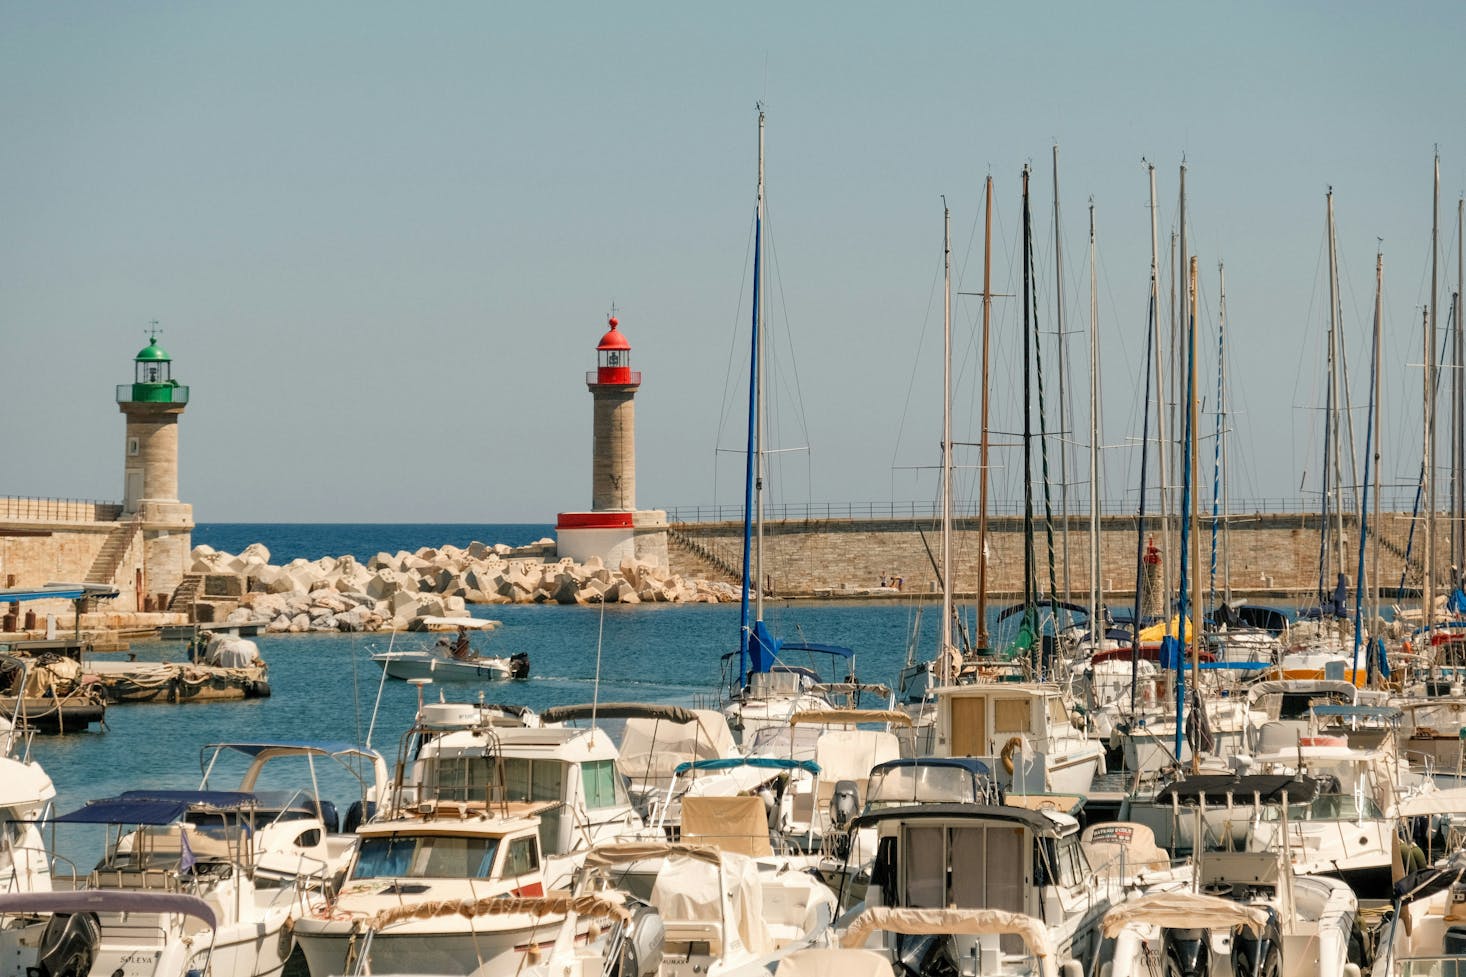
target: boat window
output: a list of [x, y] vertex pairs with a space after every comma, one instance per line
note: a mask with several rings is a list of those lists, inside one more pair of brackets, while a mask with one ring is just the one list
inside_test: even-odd
[[904, 805], [916, 803], [973, 802], [977, 800], [973, 773], [963, 768], [952, 766], [911, 765], [894, 767], [879, 772], [872, 778], [867, 795], [867, 809]]
[[997, 699], [994, 705], [994, 733], [1031, 732], [1029, 703], [1026, 699]]
[[945, 890], [946, 876], [946, 854], [944, 848], [945, 829], [938, 827], [918, 827], [907, 828], [905, 868], [906, 876], [906, 896], [905, 905], [916, 908], [944, 908], [947, 903]]
[[[1384, 815], [1377, 804], [1370, 798], [1347, 794], [1320, 794], [1310, 802], [1288, 804], [1288, 817], [1290, 821], [1310, 821], [1382, 819]], [[1280, 819], [1281, 805], [1274, 804], [1263, 807], [1260, 819], [1264, 821], [1276, 821]]]
[[[1025, 913], [1027, 853], [1023, 828], [1003, 826], [933, 826], [915, 825], [905, 828], [903, 853], [906, 888], [904, 905], [916, 908], [989, 908]], [[1005, 935], [1001, 943], [1004, 953], [1024, 953], [1021, 937]]]
[[1055, 852], [1056, 869], [1058, 884], [1069, 889], [1082, 885], [1086, 881], [1087, 866], [1077, 840], [1070, 839], [1058, 843]]
[[564, 761], [554, 760], [534, 760], [510, 757], [503, 760], [504, 774], [504, 799], [508, 801], [537, 801], [560, 800], [563, 796]]
[[509, 846], [504, 873], [506, 877], [515, 877], [530, 873], [538, 869], [539, 865], [537, 846], [533, 837], [525, 837], [512, 840]]
[[363, 838], [351, 876], [355, 880], [381, 878], [489, 878], [500, 839], [491, 837], [416, 836], [394, 835]]
[[586, 807], [592, 809], [623, 806], [627, 803], [624, 784], [612, 760], [585, 761], [580, 764]]

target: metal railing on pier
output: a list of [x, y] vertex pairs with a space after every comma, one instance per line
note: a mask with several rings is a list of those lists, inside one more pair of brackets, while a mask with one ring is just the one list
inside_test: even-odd
[[123, 508], [121, 503], [88, 499], [0, 496], [0, 520], [51, 522], [115, 522], [121, 515]]

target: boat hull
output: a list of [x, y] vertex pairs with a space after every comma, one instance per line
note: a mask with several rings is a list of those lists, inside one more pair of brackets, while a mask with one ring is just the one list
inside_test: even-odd
[[472, 927], [471, 921], [459, 917], [397, 924], [371, 936], [365, 971], [356, 957], [367, 934], [355, 921], [339, 920], [324, 921], [303, 919], [296, 924], [295, 936], [304, 954], [311, 977], [335, 977], [354, 971], [388, 974], [401, 973], [473, 974], [477, 977], [512, 977], [528, 962], [525, 958], [532, 948], [536, 954], [548, 952], [559, 933], [564, 917], [547, 917], [534, 924], [506, 928]]
[[410, 653], [387, 653], [373, 656], [373, 660], [383, 667], [388, 677], [401, 680], [420, 678], [429, 678], [436, 682], [477, 682], [507, 680], [512, 676], [509, 663], [503, 659], [479, 659], [457, 660]]

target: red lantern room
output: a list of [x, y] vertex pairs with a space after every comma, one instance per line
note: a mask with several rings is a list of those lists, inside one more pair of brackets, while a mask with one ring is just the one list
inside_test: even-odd
[[641, 378], [630, 370], [630, 359], [631, 347], [625, 336], [619, 331], [617, 318], [612, 316], [608, 318], [609, 329], [598, 343], [598, 368], [595, 382], [599, 384], [622, 385], [639, 384]]

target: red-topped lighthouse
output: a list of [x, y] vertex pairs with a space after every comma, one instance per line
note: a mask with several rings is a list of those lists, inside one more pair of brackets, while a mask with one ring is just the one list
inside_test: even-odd
[[641, 374], [630, 369], [631, 345], [619, 328], [619, 320], [612, 315], [608, 320], [609, 328], [597, 346], [598, 366], [595, 372], [587, 375], [587, 385], [594, 399], [594, 426], [592, 508], [597, 511], [633, 511], [635, 507], [635, 443], [634, 396], [640, 385]]
[[608, 327], [597, 346], [597, 368], [585, 376], [593, 401], [592, 511], [559, 513], [556, 529], [559, 554], [583, 562], [588, 556], [597, 555], [610, 567], [629, 557], [666, 566], [665, 511], [635, 509], [635, 430], [634, 397], [641, 384], [641, 372], [631, 370], [631, 345], [619, 328], [619, 321], [614, 314], [608, 317]]

